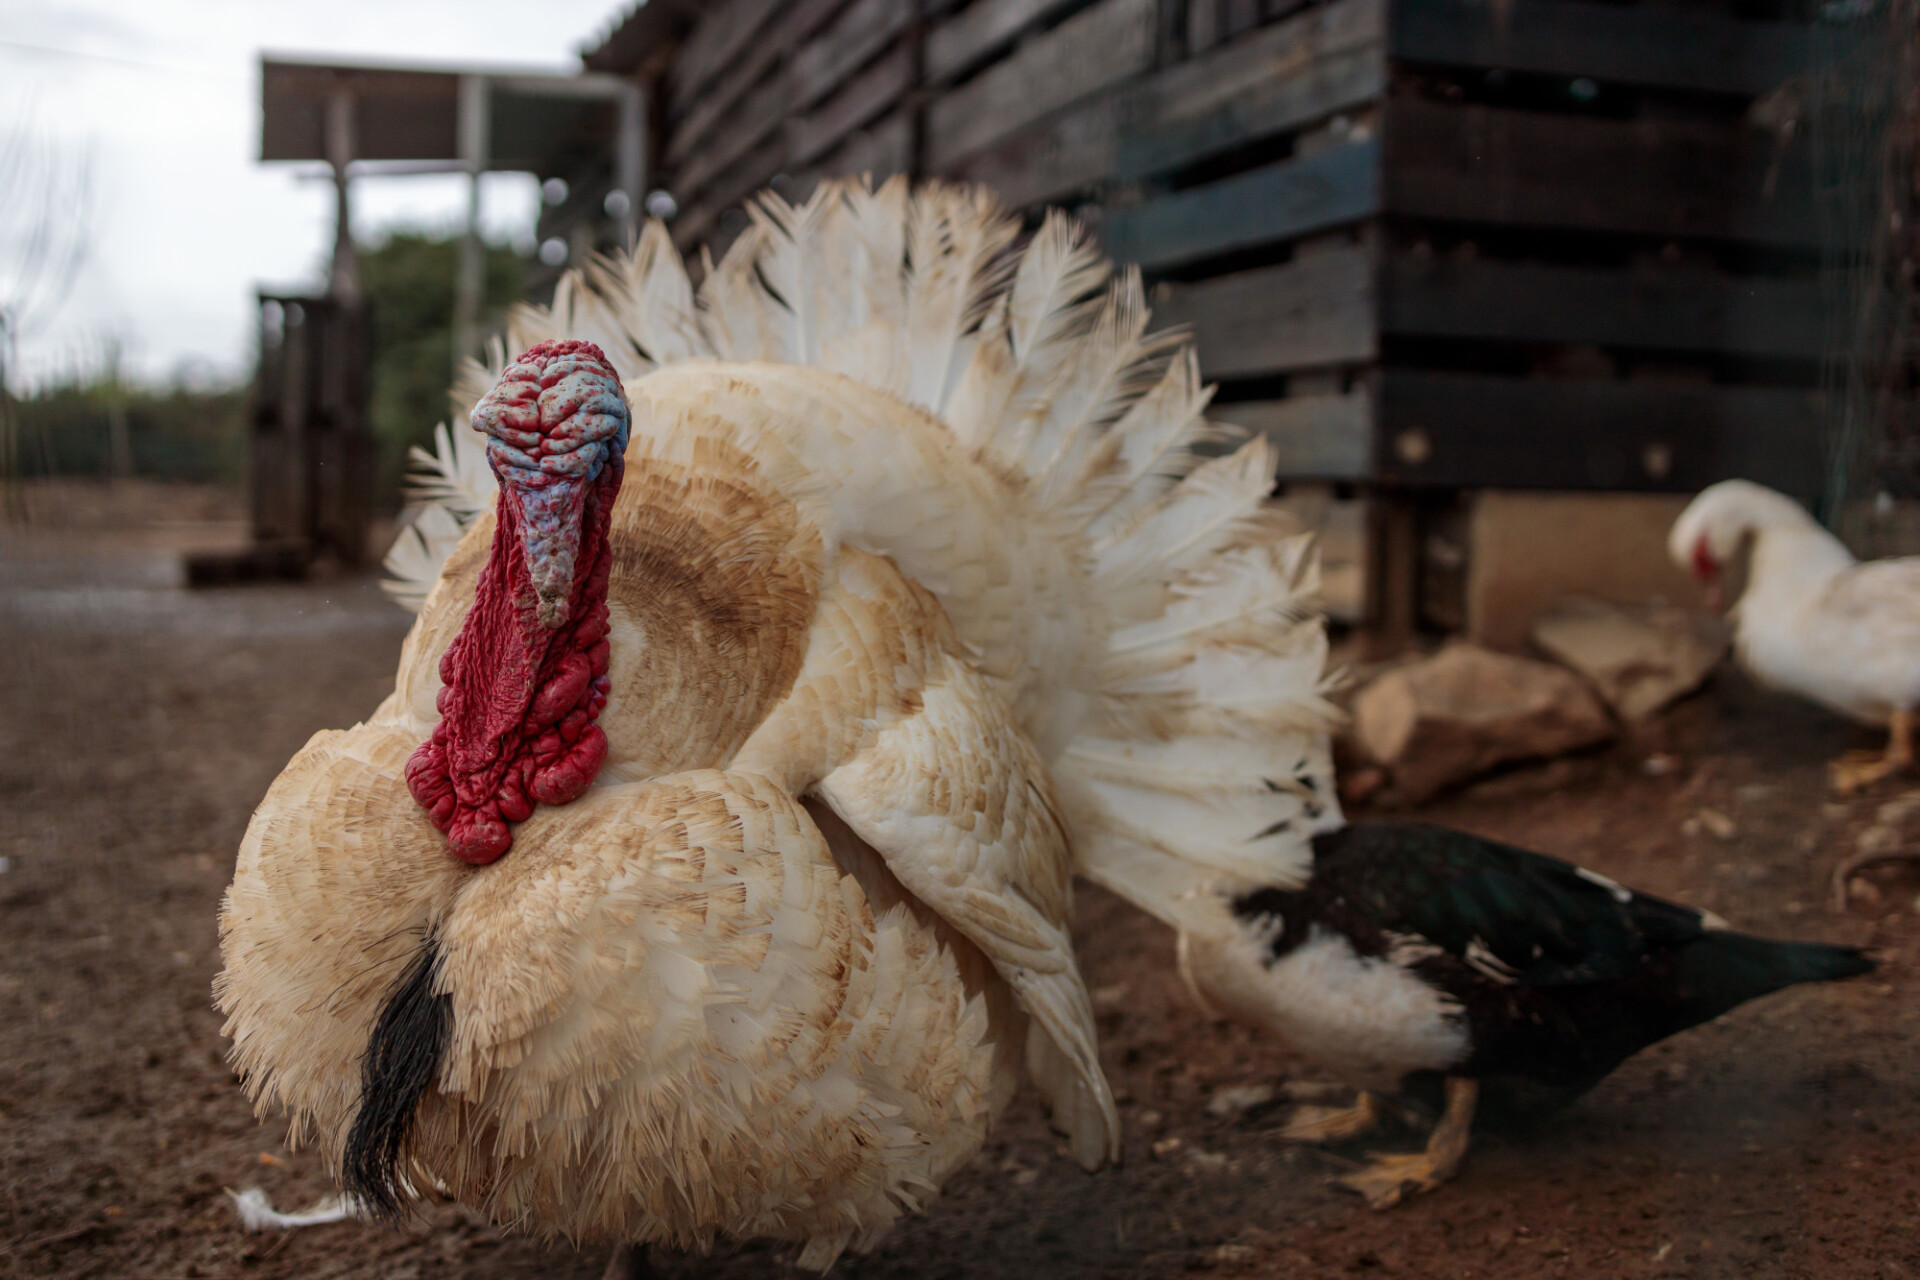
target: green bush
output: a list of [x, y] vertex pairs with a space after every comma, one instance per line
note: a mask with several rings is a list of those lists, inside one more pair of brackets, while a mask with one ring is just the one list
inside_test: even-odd
[[[398, 502], [409, 446], [430, 444], [434, 426], [451, 417], [447, 391], [451, 382], [453, 289], [458, 248], [455, 238], [417, 233], [395, 233], [377, 246], [363, 249], [359, 258], [362, 286], [370, 308], [370, 416], [375, 448], [375, 506], [390, 509]], [[495, 320], [521, 296], [523, 260], [507, 248], [489, 246], [486, 258], [484, 312]]]

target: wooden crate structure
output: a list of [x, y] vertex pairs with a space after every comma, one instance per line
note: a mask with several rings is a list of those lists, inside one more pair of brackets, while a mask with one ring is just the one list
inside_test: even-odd
[[262, 579], [303, 577], [317, 559], [352, 568], [366, 562], [370, 508], [372, 446], [368, 410], [368, 360], [365, 307], [320, 295], [287, 295], [259, 293], [259, 362], [250, 405], [248, 468], [251, 545], [242, 551], [194, 554], [185, 563], [191, 585], [213, 585]]
[[[1424, 520], [1462, 491], [1493, 488], [1683, 491], [1739, 474], [1807, 497], [1821, 472], [1821, 375], [1829, 341], [1825, 272], [1836, 237], [1791, 113], [1795, 90], [1848, 34], [1810, 19], [1790, 0], [1604, 3], [1575, 0], [1339, 0], [1312, 6], [1266, 0], [722, 0], [687, 12], [669, 53], [654, 40], [654, 184], [673, 193], [681, 244], [724, 243], [745, 224], [739, 202], [768, 184], [796, 199], [829, 174], [907, 172], [981, 180], [1025, 211], [1064, 204], [1095, 224], [1112, 256], [1143, 268], [1158, 322], [1196, 331], [1205, 376], [1220, 383], [1219, 416], [1268, 433], [1281, 450], [1280, 481], [1327, 481], [1375, 496], [1374, 613], [1408, 626]], [[618, 32], [588, 64], [617, 71]]]

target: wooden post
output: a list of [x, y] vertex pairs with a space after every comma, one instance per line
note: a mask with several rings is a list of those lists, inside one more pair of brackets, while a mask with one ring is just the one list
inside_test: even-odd
[[335, 241], [329, 283], [329, 294], [344, 301], [355, 302], [360, 298], [360, 286], [350, 224], [349, 167], [355, 156], [355, 100], [351, 89], [336, 86], [327, 100], [325, 135], [328, 162], [332, 170], [336, 199]]
[[490, 85], [483, 75], [462, 75], [458, 86], [457, 148], [469, 182], [466, 225], [459, 246], [455, 280], [453, 330], [453, 372], [456, 379], [463, 361], [476, 353], [480, 341], [479, 326], [484, 297], [485, 254], [479, 226], [481, 179], [488, 166], [489, 142]]
[[1370, 657], [1381, 659], [1396, 656], [1411, 644], [1417, 627], [1419, 594], [1419, 527], [1417, 502], [1410, 494], [1378, 489], [1368, 499], [1368, 568], [1366, 586]]
[[648, 107], [647, 94], [642, 84], [624, 86], [617, 102], [618, 117], [615, 160], [615, 188], [625, 196], [625, 212], [618, 220], [622, 245], [630, 250], [636, 242], [650, 177], [648, 161]]

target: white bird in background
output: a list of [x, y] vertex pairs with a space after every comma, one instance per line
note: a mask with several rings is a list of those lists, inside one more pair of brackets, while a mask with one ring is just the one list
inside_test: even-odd
[[1743, 479], [1711, 485], [1691, 502], [1670, 530], [1669, 553], [1677, 565], [1690, 569], [1717, 595], [1720, 576], [1745, 545], [1751, 546], [1746, 589], [1731, 609], [1738, 659], [1762, 684], [1805, 697], [1858, 722], [1889, 727], [1886, 751], [1851, 753], [1831, 766], [1833, 783], [1842, 794], [1856, 791], [1912, 765], [1916, 710], [1920, 712], [1920, 556], [1859, 563], [1845, 546], [1788, 497]]
[[1074, 222], [1054, 214], [1023, 249], [1017, 223], [976, 190], [833, 184], [796, 209], [771, 196], [695, 293], [661, 226], [650, 225], [633, 256], [568, 275], [551, 309], [521, 311], [512, 327], [519, 358], [469, 390], [492, 472], [455, 436], [441, 438], [442, 492], [389, 560], [402, 597], [422, 602], [391, 696], [361, 726], [317, 734], [276, 780], [248, 830], [224, 907], [218, 997], [245, 1085], [262, 1114], [283, 1109], [365, 1203], [389, 1214], [432, 1185], [505, 1222], [566, 1236], [703, 1248], [720, 1235], [794, 1241], [809, 1268], [874, 1241], [977, 1152], [1024, 1059], [1085, 1167], [1117, 1157], [1118, 1124], [1066, 925], [1075, 870], [1200, 940], [1240, 935], [1233, 894], [1306, 880], [1314, 834], [1336, 827], [1311, 542], [1265, 505], [1275, 460], [1261, 439], [1204, 460], [1206, 392], [1184, 341], [1148, 335], [1138, 275], [1115, 276]]

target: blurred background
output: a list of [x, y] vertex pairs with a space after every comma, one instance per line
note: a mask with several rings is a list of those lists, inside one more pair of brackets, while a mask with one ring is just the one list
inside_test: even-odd
[[0, 472], [17, 507], [32, 480], [147, 480], [219, 486], [248, 530], [248, 552], [198, 564], [214, 581], [377, 559], [399, 508], [407, 448], [428, 441], [457, 360], [480, 353], [513, 302], [545, 300], [563, 268], [631, 240], [640, 217], [665, 217], [682, 249], [722, 251], [744, 223], [740, 202], [764, 186], [799, 200], [825, 175], [856, 172], [978, 179], [1030, 214], [1064, 204], [1146, 275], [1158, 322], [1193, 328], [1222, 418], [1268, 434], [1282, 449], [1276, 492], [1325, 535], [1329, 610], [1389, 653], [1424, 631], [1513, 646], [1542, 610], [1567, 593], [1631, 604], [1683, 591], [1659, 545], [1685, 494], [1737, 474], [1791, 493], [1869, 556], [1916, 546], [1911, 326], [1914, 21], [1907, 0], [1578, 3], [1543, 0], [1052, 0], [812, 0], [554, 7], [529, 31], [507, 5], [345, 5], [335, 15], [183, 1], [132, 10], [45, 6], [0, 25], [8, 76], [0, 164], [13, 182], [0, 229]]
[[[242, 1234], [221, 1188], [260, 1185], [294, 1208], [332, 1187], [318, 1158], [254, 1119], [232, 1077], [208, 987], [220, 965], [213, 921], [250, 808], [315, 728], [353, 724], [388, 693], [408, 616], [379, 592], [377, 567], [405, 517], [408, 449], [430, 443], [455, 370], [574, 268], [662, 218], [696, 274], [746, 226], [741, 202], [766, 187], [792, 200], [847, 172], [981, 181], [1029, 219], [1063, 205], [1144, 275], [1157, 324], [1191, 328], [1220, 419], [1271, 437], [1277, 498], [1322, 535], [1325, 596], [1356, 715], [1338, 746], [1347, 808], [1392, 807], [1564, 857], [1767, 933], [1875, 946], [1885, 981], [1781, 998], [1647, 1052], [1540, 1136], [1477, 1146], [1469, 1179], [1385, 1217], [1327, 1190], [1330, 1162], [1273, 1141], [1275, 1087], [1305, 1070], [1283, 1047], [1207, 1017], [1180, 989], [1166, 933], [1091, 889], [1076, 933], [1130, 1135], [1126, 1167], [1096, 1180], [1072, 1174], [1030, 1097], [938, 1205], [836, 1276], [1597, 1275], [1892, 1277], [1920, 1274], [1919, 885], [1909, 868], [1829, 884], [1843, 859], [1920, 845], [1920, 791], [1835, 799], [1825, 761], [1876, 738], [1798, 701], [1767, 697], [1720, 664], [1728, 639], [1664, 544], [1690, 494], [1733, 476], [1781, 489], [1867, 557], [1920, 553], [1914, 270], [1920, 255], [1920, 0], [646, 0], [328, 0], [43, 0], [0, 5], [0, 797], [0, 1275], [591, 1276], [600, 1264], [442, 1204], [400, 1233], [344, 1225], [269, 1238]], [[786, 1264], [753, 1248], [665, 1274], [766, 1276]]]

